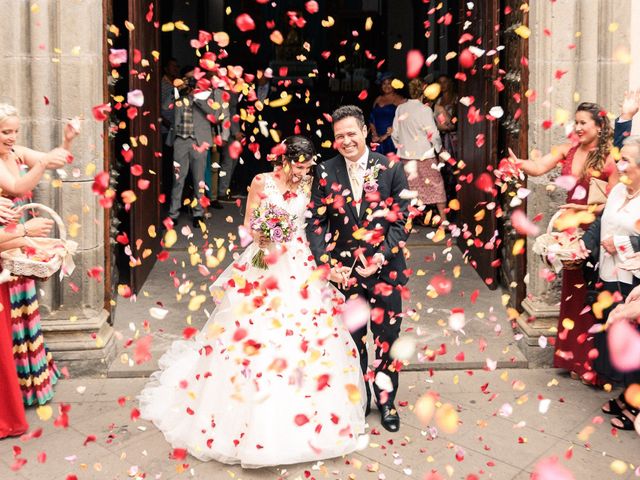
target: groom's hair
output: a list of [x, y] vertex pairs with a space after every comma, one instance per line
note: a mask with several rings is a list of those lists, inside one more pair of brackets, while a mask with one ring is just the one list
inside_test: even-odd
[[333, 124], [345, 118], [349, 117], [353, 117], [361, 128], [365, 126], [365, 122], [364, 115], [362, 111], [358, 106], [352, 105], [347, 105], [337, 108], [332, 114], [332, 120]]

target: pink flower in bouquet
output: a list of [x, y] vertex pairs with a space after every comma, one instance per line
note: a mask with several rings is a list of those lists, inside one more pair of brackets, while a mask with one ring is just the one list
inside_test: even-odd
[[279, 243], [283, 241], [284, 237], [284, 233], [282, 229], [278, 226], [277, 226], [272, 230], [271, 234], [271, 238], [273, 242]]

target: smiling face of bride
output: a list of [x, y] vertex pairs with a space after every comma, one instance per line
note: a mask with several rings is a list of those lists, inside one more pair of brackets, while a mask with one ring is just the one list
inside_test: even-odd
[[296, 184], [300, 182], [305, 176], [307, 176], [315, 164], [315, 163], [312, 159], [299, 162], [292, 162], [285, 160], [283, 164], [283, 168], [288, 183], [292, 184]]

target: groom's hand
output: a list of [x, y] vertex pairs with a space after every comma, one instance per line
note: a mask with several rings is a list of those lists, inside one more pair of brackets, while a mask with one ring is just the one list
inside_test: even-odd
[[349, 279], [350, 268], [345, 266], [335, 266], [331, 268], [329, 277], [330, 281], [338, 285], [342, 289], [346, 289]]
[[367, 278], [379, 271], [382, 266], [384, 262], [384, 256], [380, 253], [376, 253], [370, 262], [364, 267], [357, 267], [356, 270], [357, 273], [364, 278]]

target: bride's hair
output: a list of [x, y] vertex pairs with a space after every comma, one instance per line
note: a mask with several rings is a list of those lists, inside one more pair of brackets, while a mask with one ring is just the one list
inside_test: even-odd
[[305, 162], [315, 160], [316, 152], [313, 143], [306, 137], [299, 135], [293, 135], [285, 139], [283, 143], [286, 148], [286, 150], [282, 156], [281, 161], [286, 161], [290, 163]]

